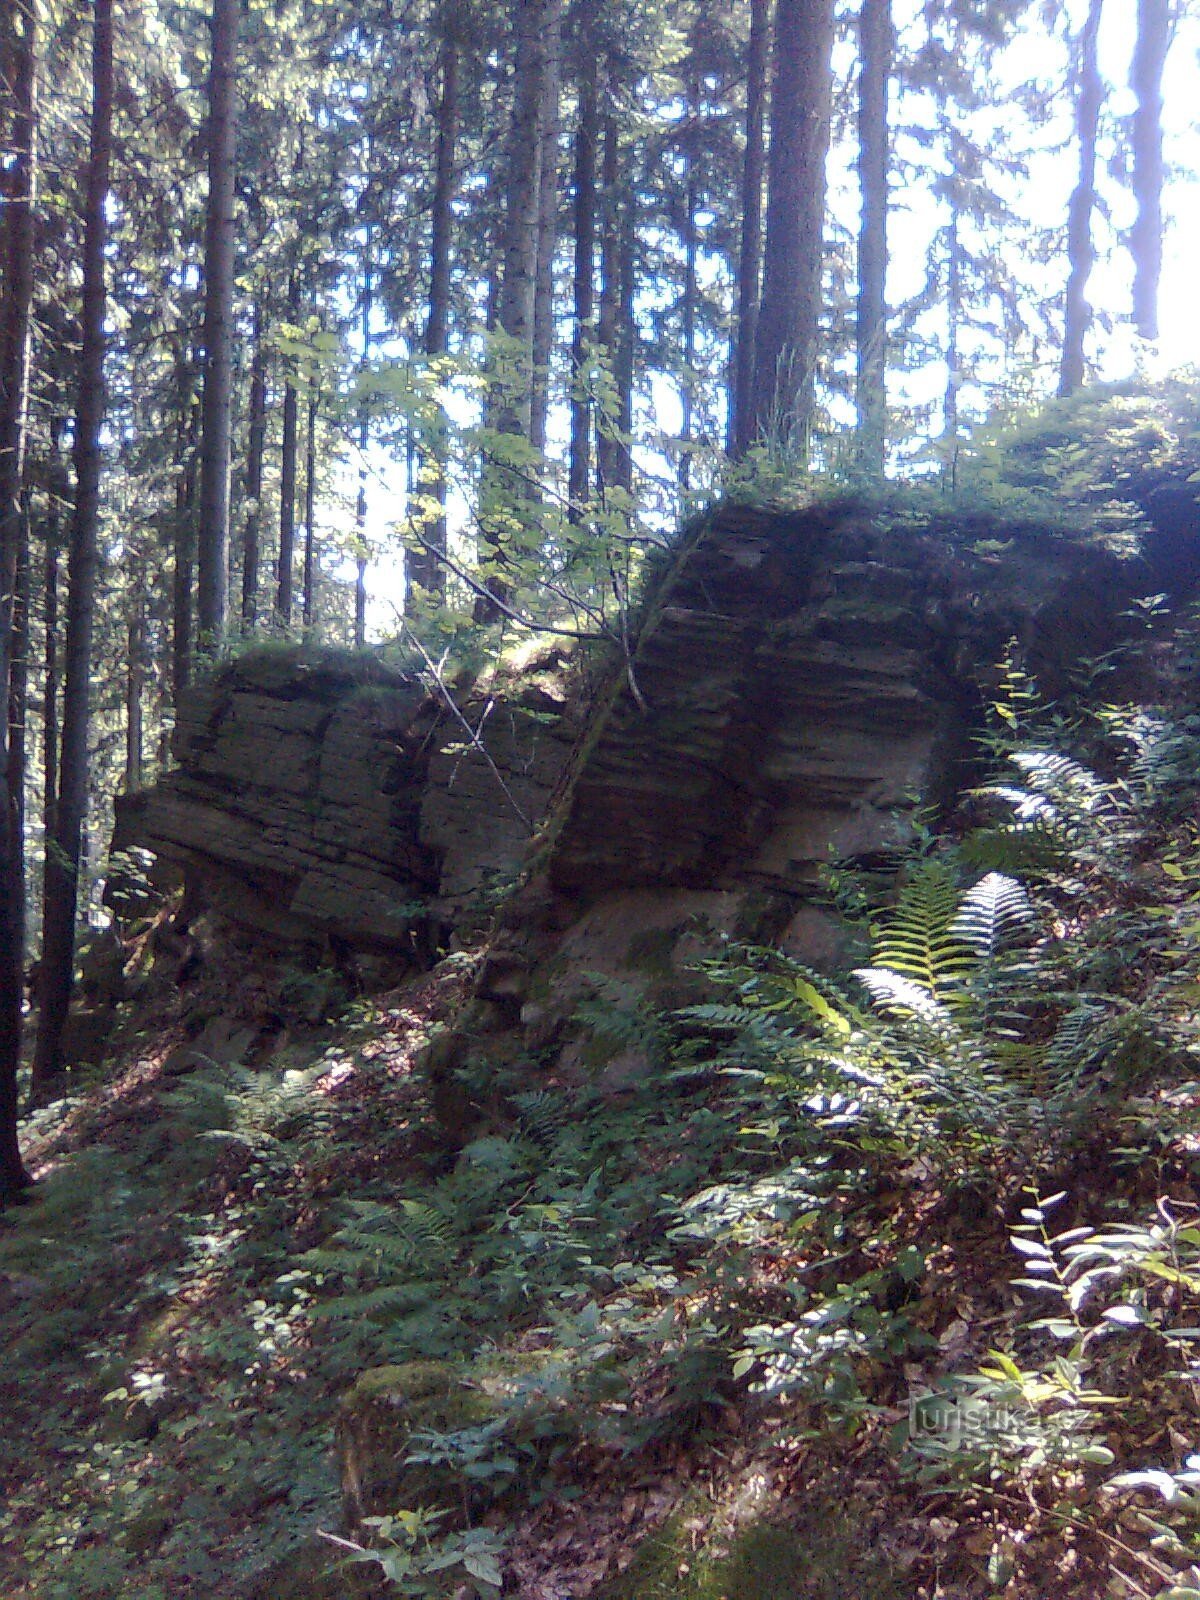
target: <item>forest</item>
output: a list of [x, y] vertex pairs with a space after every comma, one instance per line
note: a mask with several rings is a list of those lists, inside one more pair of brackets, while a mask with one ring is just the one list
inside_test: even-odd
[[1200, 159], [1194, 104], [1200, 8], [1169, 0], [3, 0], [0, 39], [0, 1318], [4, 1344], [0, 1592], [18, 1596], [430, 1597], [631, 1600], [883, 1596], [1187, 1600], [1200, 1594], [1200, 1468], [1194, 1353], [1200, 1310], [1196, 606], [1200, 593], [1200, 359], [1190, 277]]

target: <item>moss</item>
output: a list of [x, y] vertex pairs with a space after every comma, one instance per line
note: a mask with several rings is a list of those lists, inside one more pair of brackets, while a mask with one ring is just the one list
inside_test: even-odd
[[470, 1369], [454, 1362], [420, 1361], [372, 1369], [362, 1374], [344, 1400], [337, 1428], [337, 1447], [340, 1460], [344, 1506], [348, 1521], [355, 1525], [365, 1516], [382, 1514], [422, 1504], [450, 1507], [458, 1502], [457, 1488], [437, 1478], [426, 1469], [405, 1465], [413, 1434], [422, 1429], [444, 1432], [479, 1425], [493, 1418], [498, 1408], [494, 1399], [469, 1384]]
[[711, 1555], [693, 1550], [691, 1536], [683, 1524], [692, 1520], [680, 1514], [642, 1544], [630, 1566], [595, 1592], [594, 1600], [859, 1600], [868, 1594], [872, 1600], [902, 1600], [910, 1591], [882, 1558], [864, 1546], [861, 1527], [854, 1526], [848, 1514], [827, 1506], [811, 1513], [798, 1527], [763, 1521], [741, 1529], [726, 1552]]

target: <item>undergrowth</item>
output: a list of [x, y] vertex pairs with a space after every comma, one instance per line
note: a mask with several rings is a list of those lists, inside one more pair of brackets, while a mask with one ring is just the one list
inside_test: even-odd
[[[832, 887], [861, 952], [845, 974], [816, 973], [770, 949], [729, 944], [708, 966], [712, 999], [652, 1023], [652, 1075], [623, 1091], [554, 1082], [523, 1062], [466, 1089], [502, 1111], [452, 1162], [430, 1136], [412, 1080], [379, 1046], [392, 1023], [374, 1012], [306, 1061], [133, 1080], [94, 1141], [71, 1143], [72, 1109], [44, 1141], [50, 1174], [0, 1238], [7, 1373], [0, 1550], [7, 1595], [36, 1597], [349, 1594], [358, 1571], [404, 1595], [532, 1593], [544, 1510], [587, 1521], [606, 1484], [683, 1480], [734, 1458], [771, 1488], [750, 1514], [690, 1516], [681, 1486], [656, 1514], [672, 1557], [644, 1561], [646, 1595], [739, 1594], [804, 1525], [813, 1580], [793, 1569], [795, 1594], [844, 1595], [833, 1546], [860, 1515], [872, 1527], [871, 1593], [1194, 1597], [1200, 1590], [1200, 1468], [1195, 1393], [1200, 1247], [1193, 1178], [1200, 1142], [1196, 959], [1200, 942], [1200, 833], [1194, 811], [1200, 728], [1193, 716], [1111, 709], [1074, 719], [1046, 706], [1011, 662], [993, 708], [994, 777], [975, 791], [953, 830], [919, 836], [884, 881], [840, 870]], [[373, 1370], [471, 1401], [417, 1415], [394, 1450], [394, 1501], [380, 1488], [349, 1530], [341, 1524], [330, 1439], [360, 1373]], [[631, 1542], [615, 1513], [589, 1536], [625, 1559]], [[589, 1591], [618, 1600], [629, 1582], [593, 1567]], [[846, 1515], [812, 1520], [818, 1483]], [[692, 1529], [689, 1555], [671, 1544], [672, 1515]]]

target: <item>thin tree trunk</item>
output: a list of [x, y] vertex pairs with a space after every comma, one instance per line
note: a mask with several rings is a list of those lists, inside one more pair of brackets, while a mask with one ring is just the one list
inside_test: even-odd
[[1104, 90], [1098, 59], [1098, 36], [1104, 0], [1092, 0], [1078, 40], [1077, 87], [1075, 114], [1076, 136], [1079, 152], [1079, 178], [1070, 200], [1068, 223], [1068, 250], [1069, 274], [1065, 298], [1064, 331], [1058, 391], [1063, 397], [1071, 394], [1085, 382], [1085, 342], [1092, 318], [1087, 286], [1096, 259], [1091, 224], [1096, 202], [1097, 140]]
[[235, 64], [239, 0], [212, 0], [212, 47], [208, 108], [208, 193], [205, 240], [204, 368], [197, 590], [197, 624], [201, 647], [214, 654], [224, 642], [228, 605], [229, 495], [235, 231]]
[[93, 93], [85, 214], [79, 393], [74, 442], [76, 493], [71, 529], [60, 784], [55, 843], [48, 862], [41, 976], [40, 1021], [32, 1075], [35, 1098], [42, 1096], [61, 1072], [61, 1039], [72, 988], [82, 831], [87, 805], [89, 712], [98, 543], [101, 436], [105, 407], [106, 221], [112, 148], [113, 40], [112, 0], [94, 0]]
[[245, 479], [246, 513], [243, 534], [243, 557], [241, 614], [244, 630], [251, 631], [257, 622], [267, 401], [267, 356], [263, 308], [260, 303], [255, 310], [254, 343], [250, 379], [247, 462]]
[[812, 414], [820, 312], [827, 153], [830, 139], [831, 61], [833, 37], [833, 0], [777, 0], [762, 298], [757, 322], [751, 437], [772, 439], [806, 461]]
[[312, 629], [316, 620], [315, 590], [316, 576], [315, 541], [315, 513], [317, 458], [316, 440], [319, 409], [319, 391], [315, 378], [311, 379], [306, 424], [305, 491], [305, 533], [303, 567], [303, 625], [306, 632]]
[[197, 446], [197, 411], [193, 408], [179, 417], [176, 456], [178, 471], [176, 483], [174, 531], [173, 614], [173, 695], [176, 708], [191, 679], [193, 658], [193, 585], [197, 539], [196, 518], [199, 465]]
[[539, 115], [539, 184], [537, 214], [537, 243], [532, 343], [532, 380], [530, 442], [539, 453], [545, 450], [549, 400], [549, 381], [554, 342], [554, 264], [557, 244], [562, 24], [561, 2], [550, 9]]
[[278, 623], [285, 629], [290, 627], [292, 618], [298, 430], [298, 395], [294, 384], [289, 377], [285, 383], [282, 417], [282, 450], [281, 457], [279, 542], [275, 612]]
[[6, 82], [11, 88], [4, 131], [11, 157], [6, 176], [2, 238], [4, 274], [0, 289], [0, 710], [0, 766], [5, 780], [0, 793], [0, 1209], [16, 1198], [31, 1182], [21, 1156], [18, 1132], [18, 1072], [21, 1059], [25, 940], [23, 753], [10, 731], [9, 698], [21, 675], [14, 667], [23, 650], [16, 637], [21, 621], [18, 599], [24, 542], [22, 497], [27, 441], [37, 157], [37, 16], [34, 0], [14, 6], [4, 27]]
[[[441, 93], [437, 122], [434, 187], [431, 220], [431, 251], [428, 314], [425, 333], [425, 352], [432, 362], [446, 355], [449, 345], [453, 203], [456, 190], [455, 166], [458, 136], [460, 51], [453, 17], [445, 19], [441, 49]], [[437, 597], [445, 593], [445, 571], [437, 556], [447, 553], [445, 416], [439, 418], [439, 436], [427, 447], [421, 467], [424, 486], [436, 509], [424, 522], [422, 533], [432, 550], [408, 550], [406, 557], [407, 592], [418, 587]]]
[[[946, 382], [943, 405], [943, 473], [946, 486], [952, 491], [956, 488], [960, 436], [959, 393], [962, 384], [961, 359], [961, 329], [963, 310], [963, 261], [960, 210], [956, 183], [952, 177], [951, 213], [947, 229], [947, 276], [946, 299], [947, 322], [946, 359]], [[953, 156], [954, 172], [958, 171], [957, 156]]]
[[22, 972], [27, 942], [25, 879], [25, 855], [28, 687], [29, 672], [31, 583], [29, 525], [29, 494], [27, 489], [23, 495], [13, 607], [7, 714], [7, 753], [6, 784], [9, 813], [12, 819], [13, 835], [18, 845], [13, 858], [11, 880], [6, 886], [19, 902], [20, 936], [17, 942]]
[[620, 429], [619, 404], [615, 399], [619, 356], [621, 297], [621, 239], [622, 213], [620, 183], [620, 131], [615, 111], [610, 104], [605, 110], [603, 132], [601, 187], [600, 297], [597, 339], [600, 356], [605, 368], [605, 401], [597, 420], [597, 489], [602, 502], [619, 481]]
[[681, 493], [686, 496], [691, 484], [692, 457], [690, 448], [694, 440], [694, 394], [696, 349], [698, 236], [697, 214], [699, 200], [697, 170], [697, 142], [699, 137], [700, 85], [694, 55], [698, 41], [692, 36], [693, 61], [689, 72], [685, 106], [686, 142], [684, 150], [685, 182], [683, 227], [684, 275], [681, 310], [682, 366], [680, 385], [681, 419], [681, 450], [678, 468], [678, 480]]
[[366, 584], [367, 558], [360, 554], [356, 561], [354, 634], [355, 647], [359, 649], [365, 648], [366, 634], [367, 586]]
[[133, 557], [134, 569], [130, 575], [130, 611], [127, 634], [126, 701], [126, 746], [124, 789], [127, 794], [135, 792], [142, 787], [144, 732], [143, 699], [145, 689], [146, 607], [145, 587], [140, 574], [141, 559], [135, 551]]
[[861, 198], [861, 211], [858, 246], [858, 295], [856, 329], [856, 395], [859, 467], [869, 479], [882, 479], [886, 460], [886, 385], [887, 319], [886, 296], [889, 142], [888, 102], [893, 46], [892, 0], [863, 0], [860, 17], [859, 144], [858, 168]]
[[1164, 176], [1162, 118], [1162, 78], [1171, 35], [1171, 0], [1138, 0], [1136, 41], [1130, 81], [1137, 99], [1133, 120], [1133, 187], [1138, 209], [1130, 237], [1135, 273], [1133, 292], [1133, 317], [1138, 334], [1149, 341], [1158, 338], [1158, 298], [1163, 256], [1163, 227], [1162, 194]]
[[[356, 649], [364, 649], [366, 640], [366, 574], [368, 562], [368, 548], [366, 528], [367, 514], [367, 455], [370, 439], [369, 415], [365, 399], [359, 406], [358, 425], [359, 463], [355, 518], [356, 571], [354, 641]], [[363, 264], [361, 299], [361, 345], [360, 368], [364, 373], [369, 365], [370, 355], [373, 290], [371, 256], [371, 240], [368, 236]]]
[[[58, 633], [59, 625], [59, 568], [62, 510], [67, 503], [70, 490], [68, 474], [62, 453], [64, 419], [54, 415], [50, 422], [50, 452], [47, 513], [44, 528], [43, 604], [44, 631], [43, 646], [43, 837], [47, 844], [54, 838], [57, 824], [59, 729], [58, 697], [59, 687]], [[50, 852], [47, 848], [44, 858], [49, 859]]]
[[742, 182], [742, 217], [737, 286], [736, 343], [729, 437], [733, 455], [742, 456], [753, 441], [753, 408], [752, 401], [756, 326], [762, 277], [762, 205], [766, 158], [765, 125], [766, 86], [770, 36], [770, 0], [751, 0], [744, 158]]
[[632, 437], [633, 433], [633, 395], [635, 378], [637, 327], [635, 311], [637, 222], [635, 196], [631, 191], [626, 197], [619, 237], [618, 266], [619, 301], [618, 328], [614, 374], [616, 391], [618, 436], [615, 457], [615, 484], [628, 495], [632, 495], [633, 481]]
[[578, 117], [575, 136], [573, 212], [574, 228], [573, 325], [571, 360], [570, 440], [568, 484], [569, 518], [578, 524], [590, 495], [592, 405], [588, 390], [587, 366], [596, 336], [594, 325], [598, 118], [598, 95], [594, 0], [581, 0], [577, 15], [577, 49], [579, 60]]

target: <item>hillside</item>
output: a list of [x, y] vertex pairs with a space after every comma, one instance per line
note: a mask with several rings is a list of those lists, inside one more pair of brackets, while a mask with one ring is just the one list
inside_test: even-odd
[[110, 894], [120, 934], [85, 957], [84, 1041], [69, 1098], [34, 1115], [25, 1136], [38, 1187], [0, 1226], [0, 1324], [5, 1350], [0, 1590], [12, 1599], [197, 1595], [279, 1600], [382, 1594], [562, 1600], [1167, 1597], [1200, 1595], [1193, 1351], [1200, 1311], [1197, 769], [1200, 763], [1191, 524], [1177, 495], [1135, 549], [1003, 511], [961, 516], [845, 498], [785, 512], [724, 506], [686, 534], [656, 575], [629, 658], [582, 663], [561, 652], [443, 696], [393, 668], [278, 652], [233, 663], [180, 716], [174, 773], [123, 807]]

